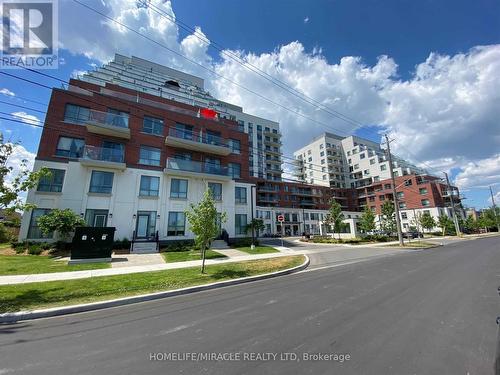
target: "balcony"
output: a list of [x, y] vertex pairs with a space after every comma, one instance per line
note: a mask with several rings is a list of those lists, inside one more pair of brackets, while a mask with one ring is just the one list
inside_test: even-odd
[[310, 200], [300, 200], [299, 203], [300, 205], [307, 206], [313, 206], [315, 205], [314, 201]]
[[213, 154], [225, 156], [231, 154], [231, 149], [227, 143], [227, 141], [221, 138], [207, 134], [204, 135], [180, 129], [170, 128], [168, 135], [165, 140], [165, 144], [169, 146]]
[[164, 172], [168, 174], [184, 176], [191, 176], [197, 178], [206, 178], [214, 180], [230, 180], [233, 178], [229, 175], [229, 171], [227, 167], [220, 166], [209, 163], [205, 163], [191, 160], [172, 158], [167, 158], [166, 167]]
[[91, 109], [89, 118], [86, 122], [87, 131], [92, 133], [119, 138], [130, 139], [130, 130], [128, 126], [129, 120], [128, 116], [92, 110]]
[[124, 151], [116, 149], [99, 147], [94, 146], [86, 145], [83, 150], [83, 154], [79, 161], [83, 166], [108, 168], [121, 170], [122, 171], [126, 169], [126, 165], [124, 161]]

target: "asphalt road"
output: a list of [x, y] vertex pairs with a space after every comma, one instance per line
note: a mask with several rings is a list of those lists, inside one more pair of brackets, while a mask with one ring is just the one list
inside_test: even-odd
[[[500, 282], [500, 246], [498, 237], [456, 243], [432, 250], [409, 252], [338, 267], [321, 269], [243, 285], [101, 311], [0, 326], [0, 374], [197, 374], [423, 374], [427, 375], [464, 374], [493, 374], [497, 340], [496, 316], [500, 314], [500, 298], [496, 292]], [[164, 360], [167, 353], [194, 353], [216, 353], [229, 359], [227, 353], [241, 353], [239, 360], [223, 361]], [[342, 363], [337, 359], [310, 361], [304, 360], [304, 353], [334, 353], [351, 356]], [[269, 353], [294, 353], [300, 361], [288, 354], [274, 358]]]

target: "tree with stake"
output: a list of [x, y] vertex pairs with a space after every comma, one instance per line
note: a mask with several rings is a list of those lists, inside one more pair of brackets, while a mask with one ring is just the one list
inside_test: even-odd
[[[190, 226], [190, 229], [195, 236], [195, 245], [201, 250], [202, 260], [201, 273], [205, 273], [205, 258], [206, 250], [210, 244], [219, 234], [219, 228], [218, 215], [212, 193], [210, 189], [207, 189], [204, 194], [202, 200], [197, 205], [193, 204], [190, 204], [190, 210], [185, 212]], [[219, 217], [220, 223], [226, 222], [226, 213], [222, 212]]]
[[332, 198], [329, 203], [330, 203], [330, 207], [325, 219], [325, 224], [333, 227], [334, 233], [338, 233], [338, 237], [340, 241], [340, 234], [343, 226], [344, 214], [343, 216], [341, 205]]
[[261, 219], [254, 218], [248, 225], [247, 223], [246, 229], [247, 233], [252, 231], [253, 229], [254, 233], [258, 233], [258, 231], [261, 231], [265, 230], [265, 226], [263, 220]]
[[429, 231], [436, 226], [436, 223], [433, 217], [427, 212], [425, 212], [420, 218], [420, 224], [422, 227], [423, 228], [428, 230]]
[[360, 228], [362, 232], [367, 233], [372, 231], [376, 229], [375, 220], [375, 215], [371, 209], [367, 206], [366, 205], [363, 213], [360, 219]]
[[442, 236], [445, 236], [446, 232], [451, 228], [449, 227], [454, 225], [452, 221], [447, 215], [443, 214], [441, 214], [438, 218], [438, 224], [439, 226], [442, 230]]

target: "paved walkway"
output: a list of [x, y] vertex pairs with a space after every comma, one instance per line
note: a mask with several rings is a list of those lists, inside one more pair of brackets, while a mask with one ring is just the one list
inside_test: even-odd
[[248, 255], [248, 253], [239, 250], [233, 249], [210, 249], [226, 256], [230, 258], [235, 257], [239, 257]]
[[152, 254], [113, 254], [111, 266], [113, 268], [123, 268], [139, 266], [156, 265], [165, 263], [164, 259], [162, 255], [158, 253], [154, 253]]

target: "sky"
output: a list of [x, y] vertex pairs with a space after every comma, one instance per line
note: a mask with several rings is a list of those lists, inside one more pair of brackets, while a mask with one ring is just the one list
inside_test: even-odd
[[[59, 69], [44, 72], [64, 80], [109, 61], [115, 53], [138, 56], [204, 77], [207, 89], [217, 98], [242, 106], [246, 112], [280, 122], [286, 156], [326, 130], [344, 135], [355, 134], [378, 141], [383, 132], [391, 135], [393, 152], [438, 175], [447, 172], [466, 198], [465, 205], [480, 208], [491, 204], [488, 187], [492, 185], [498, 204], [500, 200], [500, 7], [499, 1], [425, 0], [417, 1], [395, 0], [277, 1], [209, 0], [150, 0], [79, 0], [102, 14], [97, 13], [70, 0], [59, 0]], [[21, 142], [17, 156], [33, 160], [40, 137], [40, 128], [32, 125], [42, 124], [50, 96], [50, 87], [60, 87], [63, 82], [23, 70], [9, 70], [8, 73], [33, 81], [38, 85], [0, 74], [0, 117], [16, 118], [27, 123], [22, 124], [0, 119], [0, 130], [7, 139]], [[270, 82], [269, 76], [287, 85], [286, 90]], [[339, 119], [338, 113], [349, 117], [349, 121]], [[146, 35], [148, 39], [133, 32], [128, 27]]]

